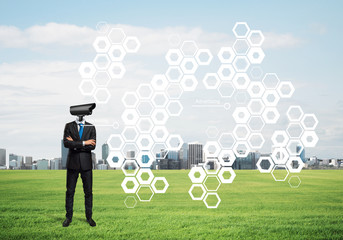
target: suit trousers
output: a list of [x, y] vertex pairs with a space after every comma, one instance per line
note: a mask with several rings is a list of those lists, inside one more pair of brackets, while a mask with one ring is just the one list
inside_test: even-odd
[[88, 219], [92, 217], [92, 205], [93, 201], [92, 186], [92, 169], [87, 170], [77, 169], [67, 169], [67, 178], [66, 189], [67, 187], [66, 196], [65, 206], [66, 212], [66, 218], [72, 219], [73, 213], [73, 206], [75, 189], [79, 173], [81, 174], [81, 178], [83, 183], [83, 187], [85, 202], [85, 210], [86, 218]]

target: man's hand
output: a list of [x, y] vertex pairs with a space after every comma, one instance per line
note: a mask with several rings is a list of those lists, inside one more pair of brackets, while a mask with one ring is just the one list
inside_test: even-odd
[[86, 141], [85, 140], [85, 145], [90, 145], [95, 146], [96, 144], [95, 140], [94, 139], [90, 139]]
[[73, 141], [73, 140], [69, 135], [66, 139], [69, 141]]

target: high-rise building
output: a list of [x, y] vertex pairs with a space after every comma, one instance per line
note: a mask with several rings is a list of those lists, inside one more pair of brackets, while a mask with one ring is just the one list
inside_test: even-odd
[[52, 170], [56, 170], [61, 169], [61, 158], [55, 158], [51, 160], [50, 161], [50, 169]]
[[0, 149], [0, 166], [6, 166], [6, 149]]
[[107, 158], [109, 154], [109, 147], [107, 143], [106, 143], [102, 145], [102, 159], [106, 161]]
[[246, 156], [248, 157], [240, 157], [236, 158], [236, 159], [232, 166], [235, 169], [255, 169], [257, 168], [256, 164], [261, 154], [258, 152], [248, 152], [250, 153]]
[[91, 154], [92, 158], [92, 169], [96, 169], [96, 155], [93, 151]]
[[306, 162], [305, 153], [305, 148], [303, 148], [302, 152], [301, 150], [302, 146], [297, 145], [299, 146], [296, 147], [296, 151], [297, 153], [301, 151], [301, 154], [300, 152], [299, 156], [304, 163]]
[[184, 143], [179, 151], [180, 168], [182, 169], [186, 169], [188, 168], [187, 164], [188, 158], [188, 144], [186, 143]]
[[49, 168], [49, 160], [45, 159], [39, 159], [41, 160], [37, 160], [37, 162], [36, 167], [37, 165], [37, 170], [48, 170]]
[[65, 147], [64, 148], [63, 138], [61, 141], [61, 164], [62, 169], [66, 169], [67, 156], [68, 156], [69, 149]]
[[189, 143], [188, 146], [188, 153], [187, 157], [188, 161], [187, 168], [189, 169], [196, 165], [203, 162], [203, 145], [199, 143]]
[[25, 159], [25, 165], [27, 166], [28, 165], [32, 165], [32, 157], [30, 156], [26, 156]]
[[179, 169], [181, 168], [179, 158], [179, 153], [176, 151], [169, 151], [167, 155], [168, 165], [167, 169]]
[[24, 159], [23, 161], [24, 157], [23, 156], [15, 155], [17, 154], [10, 153], [9, 156], [9, 161], [15, 160], [17, 162], [16, 164], [16, 168], [14, 169], [21, 169], [22, 165], [23, 167]]

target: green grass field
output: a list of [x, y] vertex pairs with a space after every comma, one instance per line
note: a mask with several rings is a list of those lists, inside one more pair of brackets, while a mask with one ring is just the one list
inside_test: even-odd
[[62, 228], [65, 212], [64, 206], [65, 198], [66, 170], [33, 171], [17, 170], [0, 171], [0, 205], [1, 209], [0, 218], [0, 239], [343, 239], [343, 170], [305, 170], [298, 174], [303, 182], [298, 189], [291, 189], [287, 182], [275, 182], [270, 174], [262, 174], [254, 170], [236, 171], [237, 176], [232, 184], [222, 184], [218, 192], [222, 201], [217, 209], [207, 209], [202, 201], [192, 201], [188, 193], [191, 183], [185, 170], [167, 170], [153, 171], [156, 176], [165, 176], [170, 185], [165, 194], [156, 194], [150, 202], [138, 202], [134, 209], [125, 208], [124, 201], [129, 194], [125, 194], [120, 185], [125, 175], [120, 171], [93, 171], [93, 217], [97, 224], [96, 228], [92, 228], [85, 222], [82, 182], [79, 177], [75, 195], [73, 223], [67, 228]]

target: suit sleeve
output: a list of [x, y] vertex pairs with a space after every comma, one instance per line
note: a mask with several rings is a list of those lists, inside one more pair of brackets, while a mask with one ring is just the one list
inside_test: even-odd
[[66, 137], [71, 136], [70, 130], [70, 126], [67, 124], [66, 123], [64, 131], [63, 142], [65, 147], [71, 149], [78, 148], [82, 148], [83, 146], [82, 141], [70, 141], [66, 139], [68, 138]]
[[[91, 127], [91, 132], [89, 140], [90, 139], [94, 139], [96, 142], [96, 130], [94, 126]], [[90, 151], [95, 149], [96, 147], [96, 145], [92, 146], [94, 145], [86, 145], [82, 147], [82, 150]], [[82, 145], [82, 142], [81, 143]]]

